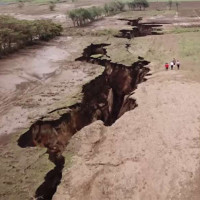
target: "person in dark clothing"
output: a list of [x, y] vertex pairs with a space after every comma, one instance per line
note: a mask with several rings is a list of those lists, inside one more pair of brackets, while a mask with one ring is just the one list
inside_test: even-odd
[[173, 61], [172, 61], [175, 67], [176, 63], [176, 59], [174, 58], [173, 58]]
[[180, 67], [180, 63], [177, 59], [176, 66], [177, 64], [177, 66], [178, 71]]

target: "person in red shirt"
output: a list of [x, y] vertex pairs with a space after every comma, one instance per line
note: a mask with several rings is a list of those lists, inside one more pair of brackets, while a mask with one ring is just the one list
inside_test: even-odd
[[165, 69], [168, 70], [169, 66], [169, 64], [167, 63], [165, 63]]

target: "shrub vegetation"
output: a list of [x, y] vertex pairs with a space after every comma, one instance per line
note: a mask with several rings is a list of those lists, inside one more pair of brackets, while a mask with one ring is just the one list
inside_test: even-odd
[[9, 16], [5, 16], [4, 15], [0, 16], [0, 56], [7, 54], [23, 47], [27, 45], [33, 44], [34, 41], [39, 40], [43, 40], [47, 41], [52, 38], [61, 34], [62, 30], [61, 26], [56, 24], [49, 20], [37, 20], [33, 21], [23, 20], [19, 20], [15, 18]]
[[54, 1], [50, 1], [49, 3], [49, 7], [50, 11], [54, 11], [56, 6], [55, 2]]
[[127, 5], [130, 10], [137, 10], [135, 9], [143, 10], [141, 9], [145, 10], [145, 8], [149, 7], [149, 4], [147, 0], [133, 0], [128, 2], [127, 1]]
[[71, 19], [73, 22], [74, 26], [81, 26], [98, 19], [106, 15], [107, 16], [115, 14], [124, 10], [125, 4], [125, 3], [118, 1], [112, 1], [114, 2], [106, 3], [103, 8], [94, 6], [90, 8], [82, 8], [71, 10], [68, 14]]
[[145, 8], [149, 7], [149, 4], [147, 0], [133, 0], [126, 2], [126, 3], [122, 1], [113, 1], [109, 3], [106, 3], [103, 8], [98, 7], [94, 6], [90, 8], [84, 8], [74, 9], [69, 12], [68, 15], [71, 19], [73, 21], [73, 25], [76, 26], [81, 26], [98, 19], [101, 17], [106, 16], [112, 15], [120, 12], [124, 11], [126, 5], [131, 10], [139, 9], [140, 10], [145, 10]]

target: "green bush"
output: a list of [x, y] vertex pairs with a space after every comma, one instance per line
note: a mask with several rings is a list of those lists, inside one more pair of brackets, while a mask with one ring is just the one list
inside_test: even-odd
[[50, 1], [49, 3], [49, 7], [50, 11], [54, 11], [56, 6], [55, 2], [54, 1]]
[[93, 20], [97, 19], [102, 16], [104, 12], [102, 8], [94, 6], [88, 9], [88, 10], [91, 16], [91, 20]]
[[71, 10], [72, 11], [68, 12], [68, 16], [70, 17], [73, 22], [74, 26], [81, 26], [93, 21], [102, 17], [105, 15], [111, 15], [124, 10], [125, 4], [122, 2], [118, 1], [115, 1], [105, 4], [103, 8], [94, 6], [90, 8], [84, 9], [86, 8], [82, 8]]
[[127, 5], [130, 10], [135, 10], [136, 6], [135, 2], [133, 1], [129, 2], [127, 2]]
[[120, 1], [113, 1], [104, 5], [104, 11], [106, 15], [111, 15], [115, 14], [119, 12], [122, 12], [123, 11], [125, 7], [125, 3]]
[[172, 0], [168, 0], [167, 5], [169, 8], [170, 11], [171, 9], [173, 4]]
[[72, 10], [68, 13], [69, 16], [73, 22], [74, 26], [81, 26], [86, 24], [97, 19], [98, 19], [98, 18], [103, 16], [103, 9], [98, 7], [93, 6], [93, 7], [87, 9], [83, 8], [76, 9]]
[[23, 20], [19, 20], [13, 17], [7, 16], [2, 15], [1, 17], [0, 15], [0, 56], [4, 55], [11, 52], [30, 44], [37, 40], [46, 40], [46, 41], [56, 36], [60, 35], [62, 31], [62, 27], [61, 26], [56, 24], [49, 20], [37, 20], [33, 21]]
[[133, 0], [135, 1], [131, 1], [127, 2], [127, 7], [128, 5], [129, 9], [134, 10], [137, 8], [140, 10], [143, 10], [141, 9], [145, 10], [145, 8], [149, 7], [149, 4], [147, 0]]
[[22, 0], [18, 0], [18, 6], [21, 10], [24, 6], [24, 1]]

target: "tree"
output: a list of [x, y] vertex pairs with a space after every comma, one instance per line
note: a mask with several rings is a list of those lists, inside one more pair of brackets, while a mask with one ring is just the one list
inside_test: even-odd
[[49, 7], [50, 11], [54, 11], [56, 6], [55, 2], [54, 1], [50, 1], [49, 3]]
[[109, 15], [109, 9], [110, 11], [109, 6], [107, 3], [104, 5], [104, 11], [106, 15]]
[[38, 40], [48, 40], [56, 36], [60, 35], [62, 31], [62, 27], [61, 26], [56, 24], [49, 20], [36, 20], [32, 21], [24, 20], [19, 20], [13, 17], [1, 15], [0, 18], [0, 28], [1, 26], [0, 33], [0, 56], [4, 55], [11, 52], [23, 47], [23, 46], [31, 44], [35, 41]]
[[146, 10], [144, 9], [149, 7], [149, 4], [147, 0], [142, 0], [143, 9]]
[[76, 26], [77, 17], [75, 11], [76, 10], [73, 10], [69, 12], [68, 15], [69, 17], [72, 21], [74, 26]]
[[169, 8], [169, 10], [171, 10], [173, 2], [171, 1], [173, 0], [168, 0], [167, 4]]
[[113, 1], [109, 3], [105, 3], [104, 8], [94, 6], [89, 8], [82, 8], [74, 9], [68, 12], [68, 15], [69, 17], [72, 21], [74, 26], [81, 26], [86, 24], [106, 15], [106, 16], [111, 15], [124, 10], [125, 5], [123, 2], [119, 1]]
[[176, 8], [177, 12], [178, 10], [180, 4], [181, 3], [177, 1], [175, 2]]
[[21, 10], [24, 6], [24, 1], [22, 0], [18, 0], [18, 6]]
[[99, 7], [94, 6], [90, 8], [89, 7], [89, 11], [91, 19], [92, 20], [93, 20], [97, 19], [103, 15], [103, 9]]
[[131, 2], [127, 2], [127, 5], [130, 10], [135, 10], [136, 6], [135, 2], [133, 1]]
[[134, 0], [135, 7], [139, 8], [141, 11], [143, 7], [143, 10], [145, 10], [145, 8], [149, 7], [149, 4], [147, 0]]
[[103, 9], [99, 7], [94, 6], [92, 7], [87, 9], [83, 8], [76, 9], [72, 10], [68, 13], [68, 15], [71, 19], [73, 21], [73, 25], [76, 26], [76, 25], [79, 26], [85, 25], [85, 24], [93, 21], [97, 19], [103, 15]]
[[125, 3], [124, 3], [120, 1], [116, 1], [114, 2], [118, 11], [123, 11], [125, 6]]

